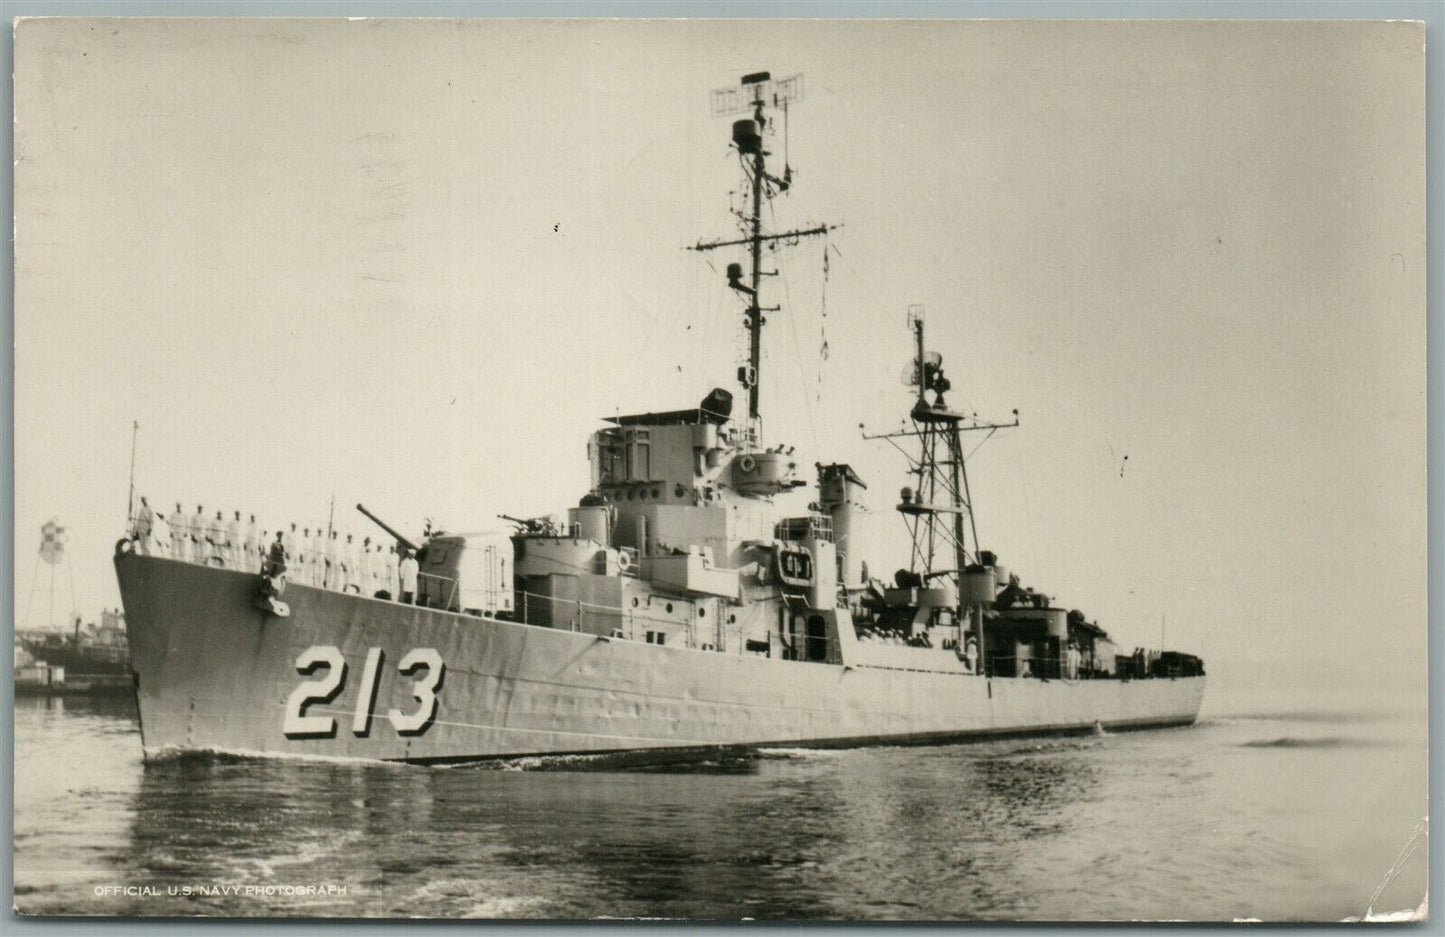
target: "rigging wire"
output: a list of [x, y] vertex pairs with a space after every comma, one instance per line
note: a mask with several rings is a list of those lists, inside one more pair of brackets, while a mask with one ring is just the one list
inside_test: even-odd
[[[805, 385], [807, 376], [801, 352], [801, 345], [797, 325], [797, 318], [793, 311], [789, 278], [779, 265], [780, 274], [784, 287], [786, 303], [786, 318], [788, 319], [793, 340], [793, 347], [799, 370], [799, 374]], [[813, 444], [813, 450], [816, 455], [819, 451], [820, 447], [817, 429], [817, 422], [814, 415], [813, 402], [806, 390], [802, 396]]]
[[38, 571], [40, 563], [40, 556], [37, 554], [33, 570], [32, 583], [26, 608], [26, 613], [24, 621], [27, 628], [32, 626], [31, 613], [35, 590], [38, 580]]
[[998, 427], [992, 427], [986, 435], [968, 454], [964, 456], [963, 461], [966, 462], [973, 457], [976, 452], [997, 432]]
[[790, 168], [789, 151], [789, 111], [787, 98], [785, 97], [782, 104], [783, 122], [785, 179], [789, 178], [791, 174]]
[[868, 281], [839, 249], [836, 243], [831, 241], [827, 242], [836, 256], [843, 261], [853, 273], [878, 309], [880, 313], [887, 314], [888, 306], [880, 300], [870, 287]]
[[819, 352], [821, 361], [818, 371], [818, 378], [817, 397], [820, 404], [822, 396], [825, 370], [823, 366], [830, 358], [829, 345], [826, 330], [827, 308], [827, 288], [829, 277], [828, 251], [829, 239], [826, 232], [824, 232], [823, 262], [820, 307], [820, 341]]
[[[777, 271], [783, 282], [785, 294], [785, 309], [793, 339], [793, 348], [801, 382], [805, 388], [803, 395], [803, 401], [815, 454], [821, 447], [818, 434], [817, 421], [812, 400], [806, 390], [808, 375], [803, 359], [797, 319], [791, 297], [790, 281], [784, 267], [777, 262], [778, 244], [769, 245], [769, 252], [773, 257]], [[776, 207], [770, 198], [767, 204], [772, 226], [777, 229]], [[821, 387], [822, 379], [822, 368], [820, 363], [817, 375], [817, 382]], [[789, 246], [796, 246], [796, 242], [783, 244], [785, 248]], [[818, 390], [818, 401], [821, 402], [821, 390]], [[822, 354], [822, 360], [826, 361], [827, 356]]]

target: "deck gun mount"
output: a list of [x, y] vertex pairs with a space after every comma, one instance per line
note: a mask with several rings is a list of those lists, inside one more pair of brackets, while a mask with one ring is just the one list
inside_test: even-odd
[[388, 534], [396, 540], [398, 544], [416, 553], [419, 549], [415, 543], [398, 532], [370, 511], [363, 504], [358, 503], [355, 508], [361, 513], [380, 527]]

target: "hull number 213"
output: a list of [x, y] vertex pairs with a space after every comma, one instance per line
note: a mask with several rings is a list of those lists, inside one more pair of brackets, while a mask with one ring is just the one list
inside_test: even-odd
[[[336, 646], [311, 646], [301, 653], [295, 661], [296, 672], [311, 677], [321, 670], [326, 671], [320, 676], [304, 681], [294, 689], [287, 700], [283, 734], [289, 738], [336, 738], [337, 720], [333, 714], [306, 714], [307, 707], [330, 704], [344, 691], [347, 674], [347, 661]], [[419, 705], [413, 713], [391, 708], [385, 715], [400, 736], [417, 736], [425, 732], [436, 716], [445, 667], [438, 652], [432, 648], [411, 649], [400, 661], [397, 672], [413, 678], [411, 694]], [[385, 655], [380, 647], [368, 648], [351, 722], [351, 730], [356, 737], [368, 737], [374, 712]]]

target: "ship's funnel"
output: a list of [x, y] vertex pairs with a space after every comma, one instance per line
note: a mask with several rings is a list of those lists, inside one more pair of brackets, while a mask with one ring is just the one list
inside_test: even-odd
[[854, 510], [859, 507], [859, 491], [868, 487], [848, 464], [818, 465], [820, 498], [819, 505], [831, 518], [840, 574], [844, 587], [859, 587], [863, 582], [861, 552], [853, 542], [851, 532]]

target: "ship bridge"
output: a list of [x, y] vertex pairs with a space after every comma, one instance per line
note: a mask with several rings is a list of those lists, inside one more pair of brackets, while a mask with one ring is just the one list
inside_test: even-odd
[[742, 542], [766, 540], [773, 536], [772, 496], [804, 485], [790, 451], [781, 447], [763, 449], [748, 429], [731, 422], [732, 394], [717, 387], [695, 408], [609, 417], [589, 442], [592, 490], [573, 513], [606, 515], [607, 524], [587, 523], [589, 530], [604, 533], [606, 545], [635, 551], [638, 559], [695, 548], [709, 552], [719, 564], [730, 565], [743, 563]]

